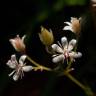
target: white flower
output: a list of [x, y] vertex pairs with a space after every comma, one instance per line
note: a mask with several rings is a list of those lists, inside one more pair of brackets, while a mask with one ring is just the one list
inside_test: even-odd
[[79, 34], [81, 30], [81, 27], [80, 22], [81, 18], [77, 19], [78, 18], [71, 17], [71, 21], [69, 22], [63, 22], [68, 25], [64, 27], [63, 30], [69, 30], [76, 34]]
[[[13, 75], [13, 80], [16, 81], [19, 79], [19, 77], [22, 78], [24, 76], [24, 72], [28, 72], [31, 71], [33, 69], [33, 67], [28, 65], [28, 66], [26, 66], [26, 63], [24, 63], [25, 59], [26, 59], [26, 55], [23, 55], [20, 57], [19, 62], [16, 60], [16, 56], [14, 55], [12, 55], [10, 60], [8, 60], [8, 62], [6, 63], [11, 69], [15, 69], [9, 74], [9, 76]], [[14, 75], [13, 74], [14, 74]]]
[[75, 60], [73, 59], [78, 58], [82, 56], [83, 55], [79, 52], [76, 52], [72, 51], [75, 45], [76, 45], [76, 41], [77, 40], [73, 39], [69, 42], [69, 45], [66, 37], [62, 37], [61, 40], [61, 45], [58, 41], [58, 46], [57, 44], [53, 44], [52, 47], [53, 51], [54, 51], [57, 53], [53, 55], [53, 59], [51, 60], [55, 63], [59, 63], [58, 62], [62, 61], [63, 64], [64, 62], [64, 60], [70, 58], [71, 60]]
[[25, 52], [25, 47], [24, 40], [26, 36], [24, 35], [21, 39], [18, 34], [14, 39], [11, 39], [9, 40], [14, 48], [15, 48], [16, 51], [21, 52]]

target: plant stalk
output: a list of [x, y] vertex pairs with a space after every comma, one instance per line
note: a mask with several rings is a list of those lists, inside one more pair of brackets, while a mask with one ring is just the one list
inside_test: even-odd
[[27, 59], [33, 64], [38, 67], [40, 67], [44, 70], [48, 71], [52, 71], [52, 69], [44, 66], [36, 62], [27, 55]]

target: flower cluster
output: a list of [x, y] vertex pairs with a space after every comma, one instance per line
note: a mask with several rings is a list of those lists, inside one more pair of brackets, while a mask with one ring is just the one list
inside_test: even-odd
[[[51, 68], [44, 66], [43, 65], [38, 63], [29, 57], [26, 52], [26, 46], [24, 42], [26, 35], [24, 35], [21, 39], [18, 34], [15, 38], [9, 40], [11, 44], [18, 53], [19, 51], [21, 56], [20, 57], [18, 61], [16, 54], [12, 54], [10, 59], [8, 60], [6, 64], [9, 68], [13, 69], [11, 73], [10, 72], [9, 77], [12, 76], [14, 81], [17, 81], [18, 79], [22, 79], [23, 76], [24, 78], [24, 72], [36, 71], [38, 70], [42, 71], [44, 70], [54, 72], [59, 76], [65, 75], [66, 76], [76, 84], [83, 89], [88, 96], [93, 96], [93, 93], [89, 87], [90, 86], [86, 86], [81, 83], [70, 74], [71, 71], [75, 69], [73, 67], [72, 65], [76, 59], [76, 58], [80, 58], [82, 55], [82, 53], [81, 52], [77, 52], [77, 43], [79, 39], [81, 28], [81, 18], [78, 19], [78, 18], [71, 17], [71, 18], [70, 22], [65, 22], [63, 23], [67, 24], [63, 29], [64, 31], [68, 30], [74, 33], [77, 39], [72, 38], [69, 42], [68, 37], [64, 36], [62, 36], [60, 43], [58, 40], [57, 44], [53, 43], [55, 38], [54, 39], [54, 35], [52, 31], [53, 30], [48, 30], [42, 26], [41, 27], [41, 33], [38, 34], [41, 42], [45, 47], [46, 51], [51, 54], [52, 62], [53, 63], [55, 63], [55, 68]], [[27, 59], [31, 64], [32, 62], [32, 65], [26, 65], [28, 64], [24, 61]], [[96, 0], [90, 0], [94, 3]], [[95, 7], [96, 5], [93, 4], [92, 6]]]
[[[53, 44], [54, 40], [54, 36], [52, 31], [51, 30], [49, 31], [45, 28], [41, 26], [41, 33], [39, 33], [39, 37], [43, 45], [45, 45], [46, 48], [47, 46], [47, 52], [51, 53], [52, 55], [52, 59], [53, 63], [65, 63], [64, 61], [68, 61], [70, 60], [72, 62], [76, 60], [74, 59], [81, 57], [82, 55], [82, 53], [80, 52], [75, 52], [77, 51], [73, 49], [76, 47], [77, 40], [76, 39], [72, 39], [72, 40], [68, 42], [67, 37], [63, 36], [61, 39], [61, 42], [58, 42], [58, 44]], [[39, 68], [42, 72], [42, 70], [52, 71], [52, 69], [44, 66], [40, 64], [39, 64], [33, 60], [27, 55], [26, 54], [26, 47], [24, 41], [24, 40], [26, 36], [25, 34], [21, 39], [18, 34], [15, 38], [9, 40], [12, 45], [16, 51], [21, 53], [24, 54], [20, 57], [19, 62], [16, 58], [16, 55], [11, 55], [11, 58], [6, 64], [12, 69], [14, 70], [8, 75], [11, 76], [13, 75], [13, 80], [16, 81], [20, 78], [22, 78], [24, 76], [24, 72], [28, 72], [32, 70], [37, 71]], [[76, 35], [80, 33], [81, 26], [80, 23], [80, 19], [81, 21], [80, 17], [79, 19], [71, 17], [71, 22], [63, 22], [69, 25], [67, 26], [66, 26], [62, 29], [65, 30], [69, 30], [75, 33]], [[26, 58], [33, 64], [36, 66], [27, 65], [24, 62]], [[60, 64], [56, 65], [58, 66]], [[50, 47], [50, 51], [49, 49]], [[70, 70], [69, 68], [68, 70]]]
[[[54, 37], [51, 30], [51, 32], [48, 32], [48, 30], [42, 27], [41, 30], [41, 34], [39, 34], [39, 37], [41, 41], [45, 46], [47, 52], [52, 54], [52, 62], [55, 63], [66, 63], [63, 61], [67, 61], [67, 65], [69, 69], [71, 64], [69, 64], [69, 62], [73, 63], [71, 62], [75, 61], [76, 58], [80, 58], [82, 55], [82, 53], [80, 52], [76, 52], [77, 45], [76, 47], [77, 40], [76, 39], [72, 39], [72, 40], [68, 42], [66, 35], [65, 37], [64, 35], [61, 39], [61, 44], [59, 41], [58, 44], [52, 44], [54, 39], [52, 38]], [[78, 19], [74, 17], [71, 17], [71, 18], [70, 22], [63, 22], [68, 25], [66, 27], [65, 25], [63, 29], [64, 31], [69, 30], [74, 33], [77, 37], [79, 39], [78, 37], [80, 36], [81, 26], [81, 18]], [[56, 65], [59, 66], [59, 65], [60, 64]], [[46, 47], [47, 44], [47, 49]]]

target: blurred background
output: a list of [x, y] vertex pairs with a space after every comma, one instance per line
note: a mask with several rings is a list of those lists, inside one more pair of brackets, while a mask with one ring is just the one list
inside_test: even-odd
[[16, 82], [13, 81], [11, 77], [9, 79], [8, 74], [12, 71], [7, 65], [6, 67], [6, 62], [9, 60], [11, 55], [16, 53], [19, 57], [21, 55], [20, 54], [16, 52], [12, 46], [9, 41], [10, 38], [14, 38], [18, 33], [21, 37], [25, 34], [27, 35], [25, 41], [27, 49], [27, 54], [33, 58], [35, 60], [41, 64], [52, 68], [54, 67], [54, 65], [51, 60], [51, 55], [50, 55], [45, 51], [45, 47], [42, 44], [39, 39], [38, 34], [40, 31], [40, 27], [41, 25], [48, 29], [52, 29], [55, 39], [54, 43], [55, 42], [64, 36], [67, 36], [69, 39], [76, 38], [74, 34], [69, 31], [64, 31], [62, 30], [65, 25], [64, 24], [65, 21], [70, 21], [70, 17], [78, 17], [76, 18], [82, 17], [82, 23], [81, 21], [82, 26], [80, 40], [79, 38], [78, 50], [84, 55], [80, 59], [76, 61], [76, 64], [74, 64], [75, 71], [71, 72], [72, 75], [78, 79], [78, 80], [87, 85], [88, 84], [92, 89], [95, 94], [96, 92], [96, 10], [95, 6], [91, 6], [96, 3], [89, 0], [23, 0], [23, 2], [17, 1], [12, 2], [6, 1], [0, 1], [0, 44], [1, 42], [0, 51], [0, 96], [53, 96], [86, 96], [82, 89], [80, 88], [65, 76], [59, 77], [57, 77], [55, 73], [50, 72], [46, 72], [46, 71], [42, 72], [38, 70], [37, 72], [31, 71], [33, 72], [26, 73], [23, 79]]

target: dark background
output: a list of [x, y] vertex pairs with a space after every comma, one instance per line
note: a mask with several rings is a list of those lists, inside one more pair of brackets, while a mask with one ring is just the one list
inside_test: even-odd
[[49, 72], [43, 71], [45, 72], [41, 72], [38, 70], [37, 72], [31, 71], [33, 72], [26, 73], [23, 79], [16, 82], [13, 81], [11, 77], [9, 79], [8, 75], [12, 70], [6, 66], [6, 63], [9, 58], [10, 60], [10, 56], [15, 53], [20, 56], [20, 54], [16, 52], [9, 42], [9, 39], [14, 37], [18, 34], [20, 34], [21, 38], [24, 34], [28, 34], [25, 41], [27, 49], [27, 54], [33, 58], [35, 60], [46, 66], [53, 68], [54, 66], [51, 61], [51, 56], [45, 51], [44, 47], [41, 43], [38, 36], [38, 32], [40, 32], [40, 27], [41, 25], [49, 29], [51, 28], [53, 32], [55, 38], [55, 42], [64, 36], [67, 36], [69, 39], [76, 38], [74, 34], [69, 31], [63, 31], [62, 29], [65, 25], [64, 26], [64, 21], [70, 21], [70, 17], [82, 17], [82, 23], [81, 21], [82, 26], [81, 35], [79, 40], [78, 49], [83, 55], [81, 59], [77, 60], [76, 64], [74, 65], [75, 69], [72, 73], [74, 77], [75, 77], [83, 83], [89, 85], [95, 93], [96, 91], [96, 42], [96, 27], [95, 23], [96, 19], [95, 18], [96, 16], [95, 9], [92, 8], [91, 5], [90, 1], [86, 0], [80, 0], [82, 1], [74, 0], [33, 0], [31, 1], [25, 0], [22, 2], [17, 1], [11, 2], [0, 2], [0, 55], [0, 96], [53, 96], [86, 96], [82, 89], [80, 88], [65, 76], [59, 77], [56, 76], [56, 74]]

